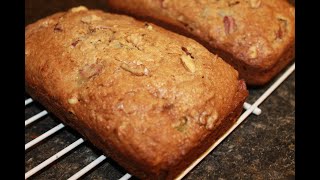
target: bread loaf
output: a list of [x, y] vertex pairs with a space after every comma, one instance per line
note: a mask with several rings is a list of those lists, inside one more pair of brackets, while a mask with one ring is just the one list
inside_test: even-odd
[[81, 6], [47, 17], [27, 26], [25, 34], [25, 72], [26, 90], [33, 99], [37, 100], [66, 124], [75, 129], [96, 146], [126, 169], [132, 174], [142, 179], [172, 179], [200, 155], [235, 122], [242, 110], [242, 106], [248, 94], [244, 81], [239, 79], [237, 71], [221, 59], [193, 40], [163, 29], [153, 24], [141, 22], [126, 16], [107, 13], [97, 10], [89, 10], [85, 7]]
[[284, 0], [107, 0], [108, 6], [119, 12], [123, 12], [150, 21], [156, 22], [172, 30], [194, 38], [203, 44], [211, 51], [216, 53], [239, 71], [240, 77], [244, 78], [247, 84], [252, 85], [263, 85], [271, 81], [286, 65], [292, 61], [295, 55], [295, 8]]

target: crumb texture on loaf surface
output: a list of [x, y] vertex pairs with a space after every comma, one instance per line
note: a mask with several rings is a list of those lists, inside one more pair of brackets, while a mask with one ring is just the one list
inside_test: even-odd
[[149, 17], [173, 25], [177, 26], [200, 39], [200, 41], [204, 41], [229, 63], [233, 65], [245, 79], [248, 84], [263, 84], [267, 82], [294, 58], [295, 24], [295, 8], [286, 1], [272, 0], [171, 0], [107, 0], [108, 6], [120, 11], [139, 17]]
[[25, 71], [26, 89], [30, 95], [42, 103], [63, 121], [76, 129], [98, 147], [131, 171], [137, 171], [140, 177], [155, 175], [169, 171], [171, 167], [183, 160], [186, 155], [196, 148], [228, 117], [242, 104], [248, 93], [243, 82], [239, 80], [237, 71], [217, 56], [212, 54], [202, 46], [193, 40], [165, 30], [153, 24], [141, 22], [126, 16], [107, 13], [97, 10], [89, 10], [84, 7], [78, 7], [65, 12], [61, 12], [45, 18], [27, 26], [25, 34]]

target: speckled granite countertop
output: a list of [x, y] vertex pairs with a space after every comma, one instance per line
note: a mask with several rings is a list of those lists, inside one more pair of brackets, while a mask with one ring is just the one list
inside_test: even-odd
[[[205, 179], [295, 179], [295, 72], [289, 76], [289, 77], [278, 89], [259, 106], [262, 110], [262, 114], [258, 116], [252, 114], [229, 136], [185, 177], [186, 180]], [[70, 153], [60, 159], [39, 173], [36, 174], [29, 179], [66, 179], [97, 158], [101, 154], [89, 142], [85, 142]], [[36, 146], [26, 151], [25, 158], [25, 170], [26, 172], [59, 151], [75, 141], [81, 136], [70, 128], [64, 128], [54, 135]], [[29, 0], [24, 2], [26, 6], [25, 17], [25, 25], [31, 23], [38, 19], [59, 11], [62, 11], [81, 4], [91, 8], [96, 8], [107, 10], [103, 0], [84, 0], [80, 1], [70, 0]], [[109, 158], [84, 176], [82, 179], [117, 179], [123, 176], [127, 172]], [[52, 116], [47, 116], [29, 126], [25, 130], [25, 143], [29, 141], [50, 129], [61, 122]], [[25, 114], [26, 119], [39, 112], [43, 109], [40, 104], [34, 103], [26, 107]], [[249, 88], [250, 94], [249, 98], [247, 102], [252, 103], [269, 87], [267, 87], [257, 89]]]

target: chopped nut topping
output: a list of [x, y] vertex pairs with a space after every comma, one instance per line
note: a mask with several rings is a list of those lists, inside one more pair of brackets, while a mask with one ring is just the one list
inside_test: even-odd
[[54, 29], [55, 32], [62, 32], [63, 30], [62, 25], [60, 23], [56, 23], [58, 24], [55, 24]]
[[137, 34], [131, 34], [131, 35], [126, 38], [126, 39], [128, 42], [133, 44], [134, 46], [139, 47], [143, 44], [143, 40], [142, 42], [143, 37], [141, 35]]
[[206, 125], [206, 129], [210, 129], [209, 130], [213, 128], [214, 127], [214, 123], [218, 118], [218, 112], [217, 111], [213, 111], [211, 115], [207, 118]]
[[119, 109], [123, 110], [124, 108], [124, 107], [123, 103], [119, 103], [118, 105], [117, 103], [117, 109]]
[[127, 63], [123, 63], [119, 66], [123, 69], [133, 74], [133, 75], [140, 76], [148, 75], [149, 74], [149, 70], [142, 64], [138, 65], [134, 63], [130, 63], [126, 64]]
[[206, 111], [205, 111], [203, 112], [202, 112], [199, 119], [199, 123], [202, 125], [205, 125], [206, 123], [206, 119], [207, 115], [208, 115]]
[[148, 30], [152, 30], [153, 28], [150, 24], [147, 28]]
[[68, 99], [68, 101], [69, 104], [74, 104], [78, 103], [78, 99], [76, 98], [72, 98]]
[[125, 133], [122, 131], [124, 131], [126, 127], [127, 128], [128, 123], [126, 122], [121, 122], [121, 124], [118, 128], [118, 132], [119, 131], [118, 133]]
[[150, 24], [146, 23], [145, 22], [145, 26], [148, 30], [152, 30], [153, 28]]
[[197, 110], [193, 109], [192, 109], [190, 113], [190, 116], [194, 119], [198, 119], [199, 117], [199, 112]]
[[288, 23], [286, 19], [280, 16], [278, 17], [277, 18], [279, 24], [279, 28], [277, 32], [276, 33], [276, 39], [282, 39], [284, 35], [287, 31], [287, 23]]
[[190, 53], [186, 47], [181, 47], [181, 49], [187, 54], [185, 55], [189, 55], [192, 59], [194, 58], [191, 53]]
[[145, 75], [149, 75], [149, 70], [146, 68], [144, 68], [144, 73]]
[[25, 55], [29, 55], [30, 54], [30, 50], [26, 48], [25, 51]]
[[211, 15], [213, 11], [212, 10], [211, 8], [207, 7], [205, 7], [202, 12], [201, 15], [201, 16], [205, 18]]
[[73, 43], [72, 41], [72, 45], [71, 43], [72, 47], [74, 47], [81, 41], [79, 39], [77, 41], [76, 39]]
[[236, 0], [229, 0], [228, 3], [229, 8], [230, 7], [236, 5], [240, 3], [240, 1]]
[[220, 17], [224, 17], [228, 15], [228, 12], [224, 11], [226, 10], [220, 9], [216, 11], [218, 12], [217, 13]]
[[115, 40], [111, 42], [110, 45], [111, 46], [114, 48], [119, 49], [117, 48], [122, 48], [123, 45], [119, 42], [119, 41]]
[[214, 124], [218, 118], [218, 112], [215, 110], [214, 110], [211, 112], [204, 111], [200, 114], [200, 118], [199, 116], [197, 123], [201, 125], [201, 126], [205, 126], [205, 128], [209, 130], [213, 128], [214, 126]]
[[86, 16], [82, 18], [81, 17], [81, 22], [86, 23], [90, 23], [91, 21], [91, 17], [90, 16]]
[[250, 3], [250, 7], [253, 8], [259, 8], [261, 4], [261, 0], [250, 0], [249, 3]]
[[85, 65], [79, 72], [82, 80], [87, 80], [94, 76], [99, 74], [102, 70], [103, 69], [103, 65], [101, 64], [92, 64], [90, 65]]
[[178, 16], [177, 20], [181, 22], [185, 21], [184, 20], [184, 16], [180, 15], [181, 16]]
[[97, 25], [99, 26], [95, 26], [94, 29], [98, 30], [105, 29], [111, 29], [111, 27], [102, 25]]
[[166, 104], [162, 106], [162, 108], [163, 110], [161, 111], [169, 111], [174, 108], [174, 104]]
[[94, 15], [90, 16], [92, 17], [92, 21], [98, 21], [102, 20], [102, 18], [98, 16]]
[[71, 11], [72, 12], [87, 11], [88, 9], [84, 6], [80, 6], [78, 7], [72, 8]]
[[41, 23], [40, 27], [47, 27], [55, 21], [51, 19], [47, 20], [46, 20]]
[[92, 16], [86, 16], [82, 18], [81, 19], [82, 22], [84, 23], [88, 23], [88, 24], [94, 21], [98, 21], [103, 19], [102, 18], [98, 16], [94, 15], [90, 15]]
[[182, 55], [181, 58], [182, 61], [184, 66], [185, 66], [186, 69], [193, 73], [195, 72], [195, 65], [192, 59], [189, 55]]
[[179, 131], [180, 132], [184, 132], [186, 129], [188, 121], [188, 117], [182, 117], [180, 120], [173, 124], [172, 123], [172, 127]]
[[250, 58], [256, 58], [257, 56], [257, 47], [255, 46], [251, 46], [249, 49], [248, 53]]
[[223, 20], [225, 31], [225, 32], [227, 35], [232, 33], [236, 31], [237, 25], [236, 27], [235, 19], [233, 17], [229, 16], [224, 16]]
[[168, 6], [168, 2], [170, 1], [166, 0], [160, 0], [161, 6], [161, 8], [167, 8]]

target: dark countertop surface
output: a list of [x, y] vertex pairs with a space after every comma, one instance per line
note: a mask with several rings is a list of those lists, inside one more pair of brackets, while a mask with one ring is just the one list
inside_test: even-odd
[[[227, 179], [295, 179], [295, 72], [289, 76], [290, 77], [259, 106], [262, 110], [262, 114], [258, 116], [252, 114], [229, 136], [218, 146], [184, 178], [189, 180], [198, 179], [216, 179], [220, 180]], [[34, 175], [31, 179], [66, 179], [100, 156], [100, 151], [94, 148], [89, 142], [85, 142], [53, 164]], [[29, 0], [24, 2], [26, 6], [25, 17], [26, 25], [46, 16], [59, 11], [63, 11], [75, 6], [84, 5], [90, 8], [102, 9], [107, 11], [107, 7], [102, 0]], [[61, 130], [52, 137], [26, 151], [25, 156], [25, 171], [28, 171], [34, 167], [81, 137], [78, 133], [67, 127]], [[119, 179], [127, 172], [108, 157], [104, 162], [82, 177], [82, 179]], [[25, 141], [26, 143], [60, 123], [58, 119], [50, 115], [26, 127], [25, 132]], [[40, 104], [34, 103], [27, 106], [25, 112], [25, 120], [44, 109]], [[249, 88], [250, 94], [247, 102], [252, 103], [267, 89], [269, 85], [262, 88]]]

